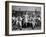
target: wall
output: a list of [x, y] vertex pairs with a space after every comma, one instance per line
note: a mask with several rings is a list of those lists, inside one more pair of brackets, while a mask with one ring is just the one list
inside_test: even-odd
[[[6, 0], [0, 0], [0, 37], [8, 37], [8, 36], [5, 36], [5, 2]], [[24, 35], [24, 36], [16, 36], [16, 37], [46, 37], [46, 34], [39, 34], [39, 35], [37, 34], [37, 35]], [[46, 3], [46, 0], [16, 0], [16, 1], [27, 1], [27, 2], [43, 2]], [[11, 1], [15, 1], [15, 0], [11, 0]], [[46, 21], [46, 17], [45, 17], [45, 21]], [[9, 36], [9, 37], [13, 37], [13, 36]], [[46, 25], [45, 25], [45, 28], [46, 28]], [[46, 6], [46, 4], [45, 5]], [[46, 7], [45, 8], [46, 9]], [[46, 22], [45, 23], [46, 24]], [[46, 31], [46, 29], [45, 30]], [[46, 11], [45, 12], [46, 12]], [[45, 13], [46, 14], [46, 13]], [[46, 16], [46, 15], [45, 15]], [[46, 33], [46, 32], [45, 33]], [[15, 36], [14, 36], [15, 37]]]

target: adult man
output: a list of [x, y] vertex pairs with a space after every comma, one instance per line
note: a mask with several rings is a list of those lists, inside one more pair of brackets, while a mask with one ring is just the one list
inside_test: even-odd
[[21, 31], [22, 28], [22, 20], [21, 16], [18, 16], [18, 26]]

